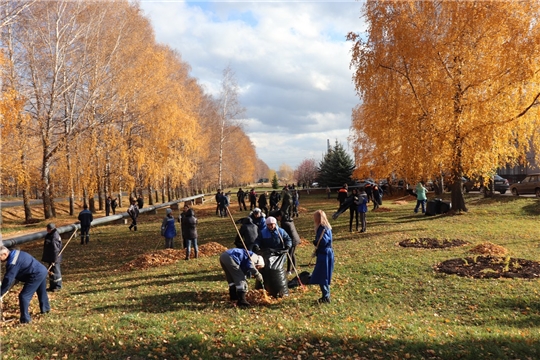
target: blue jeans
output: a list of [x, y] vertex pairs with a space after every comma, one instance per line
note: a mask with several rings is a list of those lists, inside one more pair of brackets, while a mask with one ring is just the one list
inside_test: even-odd
[[190, 258], [191, 248], [192, 243], [193, 245], [193, 246], [195, 254], [195, 258], [198, 258], [198, 252], [197, 239], [190, 239], [186, 240], [186, 259], [188, 259]]
[[330, 296], [330, 286], [328, 285], [320, 285], [320, 288], [322, 293], [322, 297], [325, 298], [329, 298]]
[[415, 213], [417, 213], [420, 206], [421, 204], [422, 209], [422, 213], [425, 213], [425, 210], [426, 200], [417, 200], [417, 202], [416, 206], [414, 210]]

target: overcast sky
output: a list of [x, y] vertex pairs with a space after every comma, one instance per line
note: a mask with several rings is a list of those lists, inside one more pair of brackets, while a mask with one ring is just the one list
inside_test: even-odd
[[336, 139], [347, 149], [352, 108], [359, 102], [352, 81], [352, 72], [349, 68], [351, 43], [344, 40], [348, 32], [361, 32], [366, 29], [360, 17], [361, 3], [353, 0], [334, 1], [178, 1], [140, 0], [141, 7], [152, 22], [158, 42], [167, 44], [178, 51], [192, 69], [191, 75], [212, 95], [218, 95], [224, 68], [231, 66], [240, 89], [240, 104], [246, 108], [244, 128], [256, 147], [258, 156], [271, 168], [277, 170], [284, 163], [295, 169], [302, 160], [309, 158], [321, 160], [327, 146], [327, 139], [333, 145]]

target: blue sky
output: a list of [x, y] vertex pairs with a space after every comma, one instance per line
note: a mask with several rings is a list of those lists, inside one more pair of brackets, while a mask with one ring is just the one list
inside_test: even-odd
[[284, 163], [294, 168], [303, 160], [309, 158], [321, 159], [326, 149], [328, 138], [333, 145], [336, 139], [347, 148], [352, 109], [359, 102], [352, 81], [352, 72], [349, 68], [351, 43], [344, 41], [348, 32], [362, 32], [366, 28], [360, 17], [361, 3], [355, 1], [160, 1], [140, 0], [141, 7], [153, 24], [158, 42], [167, 44], [178, 51], [192, 69], [191, 73], [209, 94], [218, 95], [223, 70], [229, 65], [235, 73], [240, 90], [240, 101], [246, 112], [242, 124], [256, 147], [258, 156], [276, 171]]

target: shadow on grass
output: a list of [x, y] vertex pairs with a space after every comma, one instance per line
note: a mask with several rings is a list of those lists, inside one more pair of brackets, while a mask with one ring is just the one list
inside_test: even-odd
[[[485, 359], [538, 358], [540, 347], [539, 342], [507, 337], [496, 337], [485, 339], [452, 339], [443, 343], [424, 341], [393, 340], [384, 337], [353, 334], [347, 339], [333, 336], [324, 336], [308, 331], [292, 336], [286, 339], [267, 337], [256, 339], [246, 345], [240, 330], [235, 342], [224, 342], [221, 336], [210, 337], [193, 335], [184, 337], [181, 331], [164, 339], [155, 337], [141, 338], [118, 337], [117, 341], [103, 341], [103, 339], [85, 338], [76, 346], [71, 342], [50, 338], [44, 343], [34, 343], [30, 341], [22, 345], [25, 356], [41, 358], [54, 352], [65, 358], [104, 359], [123, 359], [140, 360], [152, 358], [167, 359], [213, 359], [230, 358], [253, 359], [321, 359], [325, 358], [342, 359], [348, 358], [377, 359], [430, 359]], [[17, 356], [17, 349], [12, 356]]]

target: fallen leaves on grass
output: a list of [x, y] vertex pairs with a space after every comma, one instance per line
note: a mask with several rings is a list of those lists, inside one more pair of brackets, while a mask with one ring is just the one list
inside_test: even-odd
[[372, 211], [377, 212], [392, 212], [393, 210], [389, 208], [384, 207], [380, 207]]
[[[140, 270], [158, 266], [162, 266], [172, 264], [185, 258], [185, 249], [161, 249], [147, 254], [143, 254], [123, 266], [120, 270], [124, 271], [133, 270]], [[199, 257], [213, 256], [220, 254], [228, 249], [219, 243], [211, 242], [199, 246]]]
[[503, 256], [507, 254], [508, 252], [509, 251], [505, 248], [499, 245], [494, 244], [490, 242], [485, 242], [473, 247], [469, 252], [484, 255], [499, 256]]
[[246, 300], [252, 305], [267, 305], [276, 304], [280, 302], [280, 298], [274, 298], [270, 296], [266, 293], [266, 290], [260, 289], [256, 289], [252, 290], [249, 290], [246, 294]]
[[405, 205], [409, 203], [409, 201], [403, 200], [399, 200], [392, 202], [397, 205]]

